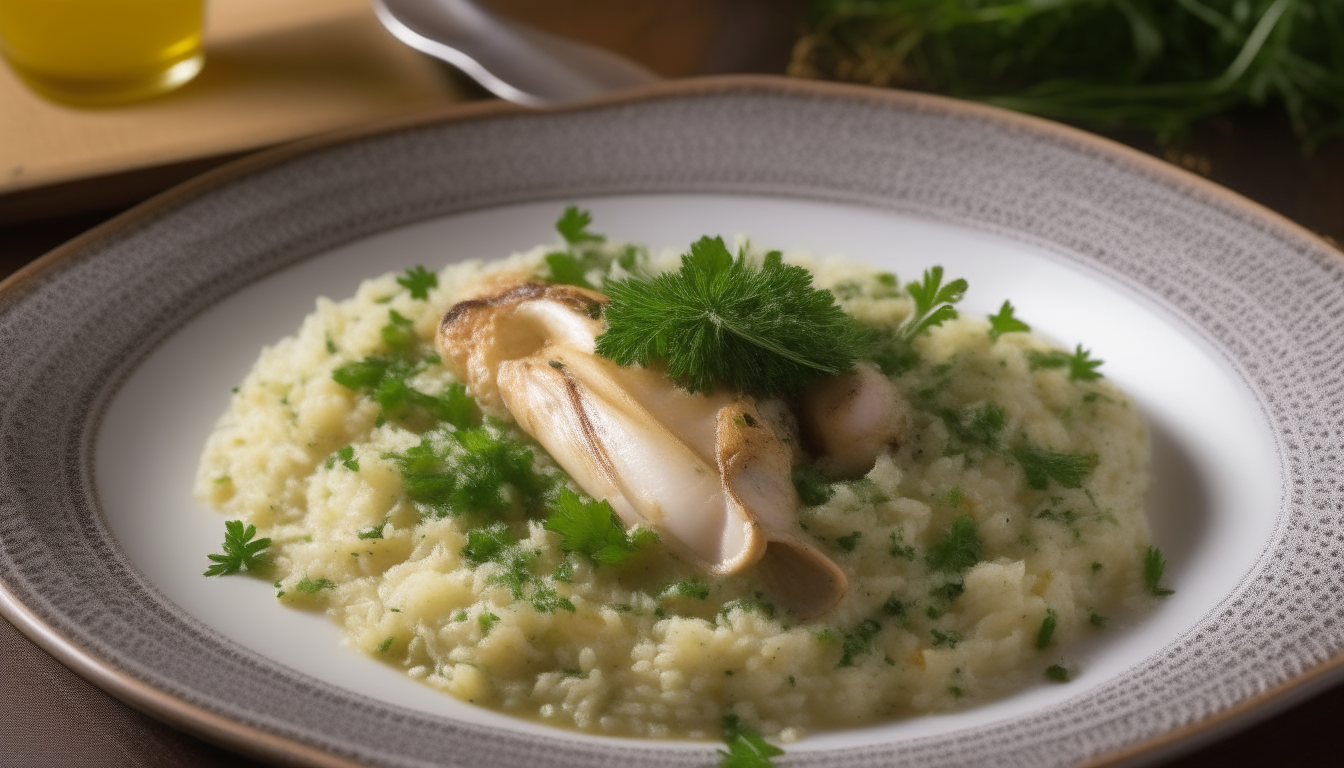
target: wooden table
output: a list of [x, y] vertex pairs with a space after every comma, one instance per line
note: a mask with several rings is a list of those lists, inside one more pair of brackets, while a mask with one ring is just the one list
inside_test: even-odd
[[[23, 88], [8, 70], [0, 66], [0, 280], [47, 250], [190, 175], [256, 149], [307, 135], [485, 96], [446, 68], [399, 45], [376, 24], [364, 0], [215, 0], [209, 4], [206, 68], [196, 81], [166, 98], [115, 110], [79, 110], [43, 102]], [[201, 766], [256, 765], [125, 707], [70, 672], [0, 620], [0, 765]], [[549, 30], [610, 47], [669, 77], [732, 71], [782, 72], [804, 3], [784, 0], [494, 0], [496, 8]], [[1282, 119], [1247, 112], [1202, 126], [1181, 148], [1159, 148], [1140, 135], [1115, 137], [1223, 183], [1329, 238], [1344, 243], [1344, 140], [1309, 158], [1299, 152]], [[1166, 764], [1183, 768], [1283, 765], [1309, 768], [1341, 765], [1334, 736], [1344, 710], [1344, 688], [1336, 688], [1249, 729]]]

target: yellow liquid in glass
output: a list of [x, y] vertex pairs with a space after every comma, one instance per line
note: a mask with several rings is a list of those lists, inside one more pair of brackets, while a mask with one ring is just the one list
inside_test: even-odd
[[103, 105], [135, 100], [171, 90], [193, 78], [203, 63], [201, 44], [203, 0], [0, 0], [0, 46], [13, 69], [31, 88], [52, 99], [82, 105]]

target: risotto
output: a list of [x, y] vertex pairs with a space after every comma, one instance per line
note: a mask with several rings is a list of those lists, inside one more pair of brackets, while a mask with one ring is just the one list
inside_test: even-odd
[[[1144, 515], [1148, 446], [1144, 422], [1130, 399], [1107, 381], [1081, 346], [1070, 353], [1028, 332], [1007, 307], [995, 319], [956, 316], [873, 359], [909, 406], [903, 435], [859, 476], [837, 477], [803, 451], [794, 453], [798, 537], [843, 573], [844, 593], [819, 616], [801, 613], [752, 567], [725, 574], [708, 571], [647, 527], [607, 534], [612, 557], [583, 553], [546, 514], [558, 505], [590, 510], [597, 503], [502, 409], [481, 401], [434, 347], [441, 320], [459, 301], [513, 275], [588, 285], [677, 269], [677, 253], [651, 255], [638, 246], [594, 242], [539, 248], [495, 262], [467, 262], [369, 279], [346, 301], [321, 299], [296, 333], [263, 350], [207, 442], [196, 481], [197, 497], [271, 539], [269, 573], [282, 604], [324, 612], [345, 629], [350, 645], [460, 699], [554, 725], [613, 735], [714, 738], [726, 714], [770, 737], [791, 741], [810, 730], [851, 727], [983, 701], [1030, 684], [1067, 680], [1077, 669], [1067, 649], [1119, 616], [1145, 609], [1160, 590]], [[801, 266], [879, 341], [912, 315], [913, 297], [892, 275], [845, 261], [792, 253], [783, 262]]]

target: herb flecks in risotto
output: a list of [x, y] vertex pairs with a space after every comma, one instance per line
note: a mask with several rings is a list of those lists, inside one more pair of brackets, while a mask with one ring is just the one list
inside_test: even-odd
[[583, 211], [568, 209], [557, 225], [564, 242], [491, 263], [471, 262], [374, 278], [342, 303], [322, 299], [297, 333], [264, 350], [207, 442], [195, 491], [232, 520], [218, 572], [247, 569], [273, 581], [282, 604], [326, 610], [361, 650], [461, 699], [557, 725], [607, 734], [728, 739], [729, 752], [770, 750], [757, 734], [790, 742], [809, 730], [857, 726], [911, 714], [959, 708], [1033, 683], [1067, 680], [1081, 671], [1069, 645], [1169, 592], [1142, 511], [1149, 457], [1144, 424], [1133, 403], [1104, 377], [1102, 363], [1079, 344], [1071, 353], [1030, 333], [1028, 311], [1008, 303], [992, 318], [959, 317], [955, 306], [968, 287], [934, 267], [910, 284], [860, 265], [700, 240], [685, 257], [604, 240]]

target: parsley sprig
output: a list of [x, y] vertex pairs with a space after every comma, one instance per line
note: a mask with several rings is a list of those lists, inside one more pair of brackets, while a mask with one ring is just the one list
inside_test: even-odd
[[906, 289], [915, 303], [914, 313], [902, 324], [901, 333], [907, 343], [930, 328], [941, 326], [944, 322], [957, 318], [958, 314], [953, 305], [960, 301], [968, 288], [967, 280], [957, 278], [946, 285], [942, 285], [943, 271], [942, 266], [935, 266], [924, 271], [922, 282], [909, 283]]
[[735, 259], [721, 238], [704, 237], [692, 245], [679, 271], [607, 284], [605, 288], [611, 300], [605, 312], [608, 328], [597, 340], [597, 353], [622, 365], [649, 365], [665, 359], [668, 377], [693, 392], [707, 392], [720, 383], [757, 397], [799, 391], [818, 376], [839, 374], [852, 369], [854, 361], [865, 351], [866, 339], [856, 323], [837, 305], [831, 292], [812, 288], [810, 273], [801, 267], [783, 264], [779, 252], [770, 252], [757, 267], [742, 250]]
[[894, 329], [879, 326], [867, 329], [869, 337], [867, 355], [887, 376], [898, 376], [916, 367], [920, 359], [913, 346], [914, 338], [959, 316], [954, 305], [962, 299], [968, 287], [968, 281], [958, 278], [943, 286], [943, 267], [935, 266], [925, 271], [921, 281], [907, 284], [906, 291], [915, 303], [914, 311], [900, 326]]
[[408, 289], [412, 298], [423, 300], [427, 299], [430, 290], [438, 287], [438, 276], [429, 271], [422, 265], [418, 265], [408, 270], [403, 275], [396, 278], [396, 282], [403, 287]]
[[1015, 332], [1030, 332], [1030, 326], [1015, 316], [1015, 310], [1010, 301], [1005, 300], [998, 313], [988, 317], [991, 324], [989, 335], [991, 341], [997, 341], [999, 337], [1006, 333]]
[[222, 554], [210, 554], [206, 556], [214, 563], [204, 571], [204, 576], [218, 576], [236, 573], [242, 570], [253, 572], [261, 570], [270, 565], [270, 556], [264, 551], [272, 544], [269, 538], [254, 539], [257, 531], [254, 525], [248, 524], [245, 528], [241, 520], [232, 520], [225, 523], [226, 530]]

